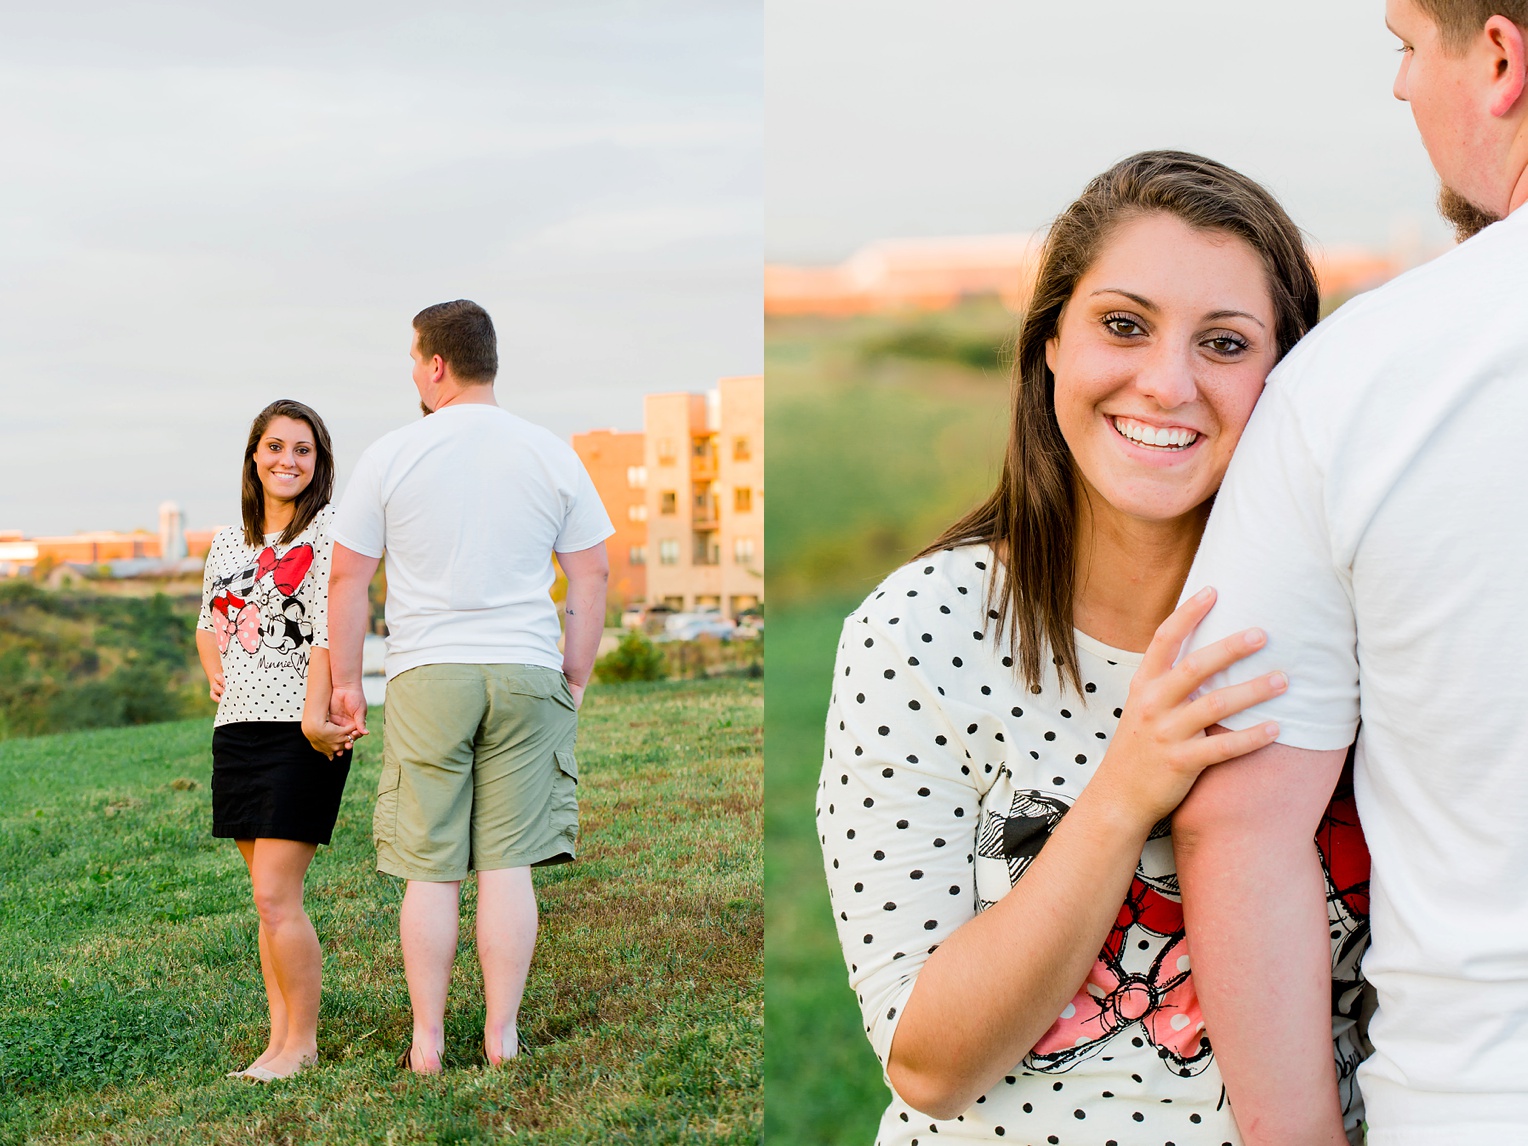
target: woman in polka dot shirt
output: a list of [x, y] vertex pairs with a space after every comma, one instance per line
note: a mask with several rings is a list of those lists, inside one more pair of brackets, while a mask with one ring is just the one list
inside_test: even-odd
[[326, 624], [328, 574], [332, 544], [328, 534], [334, 467], [328, 434], [317, 414], [304, 404], [281, 399], [262, 410], [251, 426], [243, 460], [242, 525], [218, 532], [207, 556], [197, 646], [217, 709], [213, 734], [213, 836], [233, 839], [248, 869], [259, 920], [260, 964], [269, 1002], [270, 1034], [266, 1049], [253, 1063], [229, 1076], [266, 1082], [292, 1075], [315, 1061], [322, 951], [303, 905], [303, 879], [319, 845], [329, 843], [348, 771], [355, 730], [330, 723], [327, 714], [330, 688]]
[[[876, 1143], [1218, 1144], [1242, 1142], [1199, 1013], [1174, 869], [1169, 817], [1202, 769], [1269, 743], [1274, 726], [1206, 737], [1205, 728], [1285, 689], [1279, 673], [1195, 698], [1201, 683], [1265, 642], [1261, 632], [1240, 633], [1174, 666], [1180, 644], [1214, 603], [1208, 588], [1174, 610], [1217, 487], [1270, 368], [1317, 319], [1318, 289], [1296, 228], [1263, 188], [1213, 161], [1170, 151], [1128, 158], [1096, 179], [1053, 226], [1017, 345], [1012, 430], [998, 489], [916, 560], [889, 576], [845, 623], [837, 657], [817, 812], [834, 914], [866, 1030], [894, 1091]], [[1335, 800], [1319, 841], [1331, 885], [1335, 1065], [1329, 1086], [1299, 1101], [1330, 1106], [1322, 1142], [1345, 1143], [1362, 1119], [1350, 1078], [1361, 1053], [1356, 1023], [1363, 987], [1356, 967], [1367, 937], [1367, 859], [1349, 800]]]

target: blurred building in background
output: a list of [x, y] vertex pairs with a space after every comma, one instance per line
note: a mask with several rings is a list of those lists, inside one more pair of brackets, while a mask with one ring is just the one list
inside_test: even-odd
[[[764, 596], [763, 463], [763, 379], [759, 375], [721, 379], [714, 391], [647, 395], [644, 401], [644, 426], [641, 434], [604, 431], [575, 435], [573, 441], [618, 531], [610, 541], [612, 604], [662, 606], [678, 613], [713, 609], [728, 618], [761, 605]], [[636, 594], [616, 600], [623, 577]]]
[[646, 577], [647, 515], [644, 435], [640, 432], [624, 432], [608, 429], [572, 435], [572, 444], [590, 476], [616, 531], [606, 543], [610, 566], [608, 601], [612, 607], [623, 608], [646, 600]]
[[[901, 309], [942, 311], [974, 297], [997, 296], [1010, 311], [1021, 312], [1032, 289], [1044, 234], [1018, 234], [882, 240], [870, 243], [836, 266], [765, 265], [765, 314], [775, 316], [806, 314], [841, 316]], [[1337, 302], [1379, 284], [1440, 252], [1423, 249], [1416, 237], [1401, 230], [1384, 253], [1351, 246], [1311, 247], [1323, 298]]]
[[20, 531], [0, 531], [0, 576], [31, 576], [55, 586], [66, 580], [103, 582], [139, 578], [173, 579], [199, 575], [217, 529], [185, 531], [180, 507], [172, 501], [159, 506], [160, 529], [156, 535], [145, 530], [84, 532], [62, 536], [27, 537]]

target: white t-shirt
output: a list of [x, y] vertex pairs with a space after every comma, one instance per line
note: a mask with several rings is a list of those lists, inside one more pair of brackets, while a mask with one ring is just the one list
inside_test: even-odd
[[301, 721], [306, 691], [307, 669], [311, 646], [327, 647], [326, 604], [332, 544], [328, 531], [334, 510], [326, 505], [290, 544], [280, 544], [279, 533], [267, 534], [259, 548], [246, 546], [242, 527], [227, 527], [215, 535], [205, 563], [203, 601], [197, 627], [217, 634], [225, 683], [214, 725], [251, 721]]
[[[833, 912], [868, 1037], [884, 1065], [900, 1016], [930, 953], [960, 926], [1010, 892], [1095, 772], [1112, 738], [1141, 654], [1118, 650], [1076, 633], [1085, 694], [1064, 693], [1049, 666], [1041, 694], [1031, 694], [1016, 676], [1005, 642], [994, 639], [986, 587], [996, 563], [990, 546], [967, 546], [919, 560], [893, 573], [845, 622], [837, 657], [816, 810]], [[975, 1142], [1213, 1146], [1241, 1142], [1203, 1026], [1190, 967], [1170, 836], [1164, 821], [1148, 841], [1112, 932], [1076, 997], [1022, 1062], [958, 1118], [935, 1122], [893, 1096], [876, 1137], [878, 1146]], [[1348, 879], [1329, 898], [1333, 935], [1335, 1042], [1352, 1127], [1360, 1121], [1350, 1077], [1359, 1056], [1354, 1026], [1362, 988], [1356, 971], [1367, 933], [1363, 903]], [[1327, 823], [1320, 839], [1332, 873], [1365, 869], [1362, 842], [1352, 824]]]
[[1291, 678], [1286, 696], [1226, 721], [1232, 727], [1277, 718], [1284, 743], [1311, 749], [1341, 748], [1358, 735], [1355, 789], [1373, 860], [1373, 945], [1363, 964], [1380, 1002], [1370, 1031], [1376, 1053], [1360, 1071], [1373, 1145], [1528, 1141], [1528, 656], [1528, 210], [1520, 210], [1449, 253], [1354, 301], [1311, 333], [1273, 373], [1232, 462], [1184, 592], [1213, 584], [1221, 596], [1193, 642], [1197, 647], [1251, 624], [1270, 633], [1265, 651], [1234, 666], [1235, 679], [1281, 667]]
[[555, 581], [552, 552], [576, 552], [593, 547], [615, 532], [590, 479], [572, 447], [546, 430], [491, 404], [452, 405], [382, 437], [364, 452], [340, 502], [332, 533], [334, 540], [361, 555], [387, 558], [387, 678], [426, 663], [529, 664], [561, 670], [559, 615], [548, 593]]

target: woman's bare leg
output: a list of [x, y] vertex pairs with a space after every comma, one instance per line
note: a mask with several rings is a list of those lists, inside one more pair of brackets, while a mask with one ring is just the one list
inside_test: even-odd
[[315, 931], [303, 907], [303, 880], [317, 845], [297, 841], [263, 838], [255, 841], [251, 869], [256, 905], [259, 912], [273, 976], [286, 1010], [285, 1039], [277, 1054], [260, 1064], [280, 1077], [294, 1073], [302, 1066], [317, 1060], [316, 1036], [321, 979], [321, 951]]
[[[259, 926], [258, 943], [261, 971], [267, 997], [270, 1022], [270, 1032], [266, 1048], [249, 1066], [264, 1066], [270, 1058], [275, 1058], [285, 1044], [287, 1029], [287, 1009], [276, 980], [270, 959], [268, 938], [263, 923]], [[255, 840], [235, 840], [235, 842], [252, 876]]]

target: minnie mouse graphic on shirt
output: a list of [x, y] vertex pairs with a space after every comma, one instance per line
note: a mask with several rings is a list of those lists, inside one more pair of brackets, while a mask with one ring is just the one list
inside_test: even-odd
[[[1144, 1038], [1173, 1073], [1187, 1077], [1204, 1071], [1213, 1057], [1193, 982], [1179, 889], [1173, 861], [1169, 819], [1154, 827], [1117, 918], [1082, 988], [1024, 1060], [1024, 1068], [1046, 1074], [1062, 1073], [1107, 1048], [1119, 1036], [1129, 1034], [1139, 1046]], [[1328, 912], [1333, 942], [1334, 1014], [1357, 1021], [1363, 987], [1359, 964], [1369, 937], [1369, 856], [1357, 818], [1349, 771], [1344, 774], [1315, 839], [1328, 886]], [[1005, 814], [989, 809], [977, 837], [977, 860], [1004, 864], [1009, 885], [1016, 884], [1068, 810], [1071, 802], [1059, 794], [1016, 788]], [[983, 911], [994, 903], [982, 897], [977, 906]], [[1348, 1075], [1357, 1063], [1343, 1064]]]
[[313, 641], [313, 631], [304, 606], [297, 593], [315, 557], [310, 543], [301, 543], [279, 558], [273, 545], [262, 549], [254, 562], [232, 574], [216, 578], [210, 604], [219, 652], [224, 653], [235, 643], [252, 656], [264, 647], [282, 655], [294, 653]]

